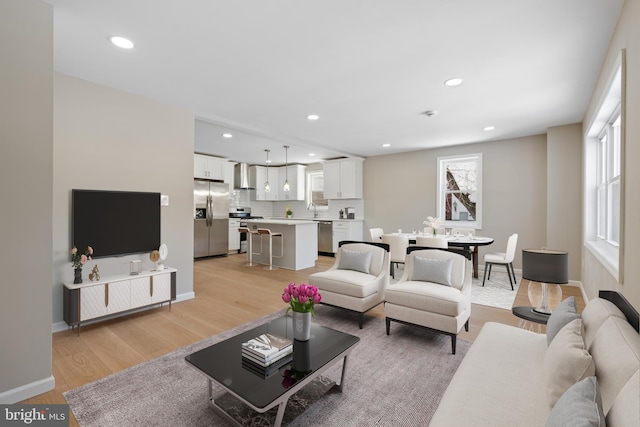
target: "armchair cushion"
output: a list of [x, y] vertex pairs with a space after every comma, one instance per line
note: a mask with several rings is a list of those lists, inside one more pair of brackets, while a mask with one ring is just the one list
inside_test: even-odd
[[414, 281], [422, 281], [435, 283], [451, 287], [451, 275], [453, 264], [453, 259], [429, 259], [416, 256], [413, 261], [414, 262], [411, 280]]
[[352, 270], [332, 269], [323, 272], [313, 274], [310, 279], [310, 284], [317, 287], [322, 291], [326, 291], [358, 298], [364, 298], [378, 292], [380, 284], [378, 278], [375, 276]]
[[370, 268], [372, 257], [372, 252], [354, 251], [342, 248], [341, 253], [338, 269], [343, 270], [352, 270], [361, 272], [366, 274], [370, 274]]
[[431, 313], [435, 313], [446, 316], [457, 317], [469, 304], [470, 298], [455, 288], [429, 282], [408, 281], [390, 285], [385, 292], [385, 299], [387, 303]]

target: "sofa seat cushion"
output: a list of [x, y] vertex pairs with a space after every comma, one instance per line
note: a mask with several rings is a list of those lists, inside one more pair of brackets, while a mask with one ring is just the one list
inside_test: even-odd
[[392, 304], [443, 315], [455, 317], [461, 313], [465, 308], [468, 297], [455, 288], [431, 282], [415, 281], [407, 281], [392, 285], [387, 288], [385, 292], [385, 301]]
[[347, 270], [333, 269], [324, 272], [316, 273], [310, 276], [310, 282], [320, 290], [324, 290], [344, 295], [360, 298], [364, 298], [378, 292], [379, 284], [376, 276], [352, 270]]
[[485, 427], [530, 425], [531, 426], [544, 426], [550, 410], [548, 405], [546, 384], [541, 371], [547, 349], [546, 335], [498, 323], [486, 322], [453, 377], [430, 423], [430, 427]]

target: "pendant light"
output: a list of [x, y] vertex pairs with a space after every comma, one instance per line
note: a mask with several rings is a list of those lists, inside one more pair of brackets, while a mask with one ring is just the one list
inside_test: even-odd
[[285, 151], [285, 180], [284, 184], [283, 189], [286, 192], [290, 191], [290, 185], [288, 181], [288, 150], [289, 146], [288, 145], [284, 145]]
[[271, 187], [269, 183], [269, 162], [270, 164], [269, 158], [269, 154], [270, 150], [269, 149], [265, 149], [267, 159], [266, 160], [266, 179], [264, 185], [264, 190], [265, 192], [269, 192], [271, 191]]

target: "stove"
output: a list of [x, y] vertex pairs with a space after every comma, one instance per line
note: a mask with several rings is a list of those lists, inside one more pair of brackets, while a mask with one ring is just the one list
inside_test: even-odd
[[[240, 219], [240, 227], [247, 227], [246, 219], [263, 219], [263, 216], [252, 216], [250, 207], [233, 207], [229, 209], [229, 218]], [[246, 253], [247, 249], [247, 233], [240, 233], [240, 253]]]

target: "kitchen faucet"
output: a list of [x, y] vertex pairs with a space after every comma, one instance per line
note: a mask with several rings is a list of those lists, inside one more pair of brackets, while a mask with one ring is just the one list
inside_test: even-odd
[[309, 210], [313, 205], [314, 213], [314, 218], [317, 218], [318, 216], [317, 209], [316, 205], [313, 202], [309, 203], [308, 208]]

